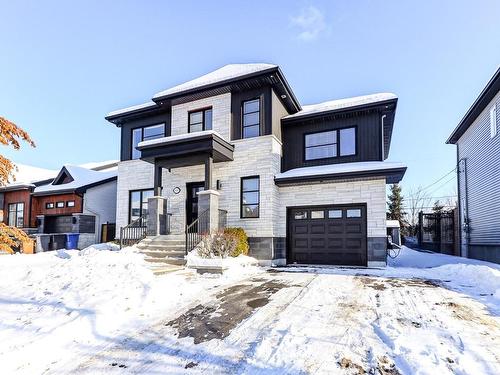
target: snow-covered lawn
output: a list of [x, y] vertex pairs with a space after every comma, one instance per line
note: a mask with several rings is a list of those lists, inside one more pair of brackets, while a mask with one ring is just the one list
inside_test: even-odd
[[156, 277], [147, 269], [142, 256], [131, 249], [112, 251], [91, 248], [82, 252], [70, 251], [32, 255], [1, 256], [0, 315], [0, 373], [130, 373], [151, 374], [192, 372], [197, 373], [335, 373], [428, 374], [500, 374], [500, 267], [494, 264], [442, 255], [419, 252], [407, 248], [384, 269], [316, 268], [287, 268], [280, 272], [250, 267], [239, 267], [221, 277], [196, 275], [188, 270]]

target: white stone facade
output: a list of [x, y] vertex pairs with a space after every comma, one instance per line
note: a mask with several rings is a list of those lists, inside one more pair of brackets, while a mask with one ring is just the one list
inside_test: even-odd
[[95, 216], [96, 220], [95, 243], [100, 242], [102, 224], [107, 222], [111, 223], [115, 222], [116, 213], [117, 195], [117, 181], [112, 181], [107, 183], [103, 184], [87, 189], [83, 201], [83, 213]]

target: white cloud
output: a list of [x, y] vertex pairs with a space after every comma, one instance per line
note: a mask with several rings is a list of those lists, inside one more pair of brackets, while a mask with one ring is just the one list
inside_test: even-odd
[[295, 27], [297, 27], [300, 31], [297, 38], [303, 41], [312, 41], [317, 39], [323, 34], [328, 33], [329, 28], [325, 20], [325, 15], [317, 8], [313, 6], [308, 6], [310, 7], [303, 8], [299, 15], [290, 17], [290, 24]]

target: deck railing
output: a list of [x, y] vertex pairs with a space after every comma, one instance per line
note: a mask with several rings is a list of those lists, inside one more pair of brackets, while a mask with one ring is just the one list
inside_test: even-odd
[[133, 221], [125, 227], [120, 227], [120, 249], [126, 246], [131, 246], [139, 242], [146, 237], [147, 230], [146, 219], [140, 216], [139, 218]]
[[201, 214], [200, 214], [196, 220], [192, 223], [186, 227], [186, 254], [192, 250], [200, 242], [202, 238], [205, 234], [209, 233], [210, 213], [209, 209], [208, 209]]

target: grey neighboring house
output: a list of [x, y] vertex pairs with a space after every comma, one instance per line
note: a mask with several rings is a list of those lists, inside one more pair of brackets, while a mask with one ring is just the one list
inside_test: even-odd
[[500, 263], [500, 128], [500, 67], [496, 72], [462, 119], [447, 141], [448, 144], [455, 144], [457, 148], [457, 164], [459, 205], [461, 236], [460, 250], [461, 256]]
[[271, 64], [230, 64], [205, 75], [158, 93], [147, 103], [109, 113], [105, 118], [121, 129], [121, 160], [118, 166], [117, 213], [117, 235], [122, 227], [147, 219], [148, 234], [153, 241], [163, 234], [162, 242], [182, 241], [188, 233], [187, 252], [191, 249], [190, 237], [194, 227], [204, 225], [211, 231], [226, 226], [243, 228], [249, 236], [250, 254], [264, 264], [327, 264], [361, 266], [384, 266], [386, 262], [386, 184], [400, 182], [407, 168], [402, 164], [387, 162], [398, 98], [393, 94], [383, 93], [330, 101], [308, 106], [299, 103], [280, 68]]

